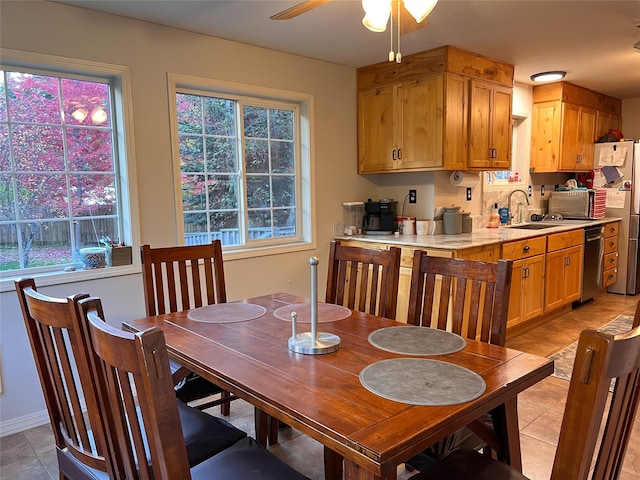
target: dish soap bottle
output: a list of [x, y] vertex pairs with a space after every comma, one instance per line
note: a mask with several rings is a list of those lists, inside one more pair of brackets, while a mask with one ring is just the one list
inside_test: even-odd
[[498, 228], [500, 224], [500, 218], [499, 214], [498, 203], [496, 202], [492, 210], [490, 218], [488, 227], [491, 228]]

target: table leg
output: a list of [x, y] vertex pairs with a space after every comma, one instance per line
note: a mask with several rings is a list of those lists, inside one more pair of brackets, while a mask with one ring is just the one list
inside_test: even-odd
[[268, 444], [269, 422], [269, 415], [268, 415], [257, 407], [254, 407], [254, 422], [256, 439], [262, 446], [266, 448]]
[[389, 466], [388, 472], [379, 477], [372, 472], [367, 470], [345, 458], [344, 461], [344, 480], [397, 480], [397, 465]]
[[343, 468], [343, 457], [339, 454], [325, 446], [324, 449], [324, 460], [325, 480], [341, 480], [343, 475], [342, 476]]
[[502, 440], [504, 460], [519, 472], [522, 472], [522, 464], [517, 407], [517, 397], [513, 397], [497, 408], [494, 417], [494, 428], [496, 432]]

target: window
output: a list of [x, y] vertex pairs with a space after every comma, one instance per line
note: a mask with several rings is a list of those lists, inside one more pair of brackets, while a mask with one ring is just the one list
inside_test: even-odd
[[[89, 75], [86, 70], [63, 68], [24, 68], [17, 65], [2, 65], [0, 72], [0, 272], [3, 276], [30, 275], [83, 267], [80, 249], [132, 241], [128, 196], [121, 188], [121, 179], [126, 178], [127, 168], [122, 169], [124, 153], [122, 109], [121, 77], [101, 71]], [[82, 62], [76, 62], [75, 66], [87, 66]]]
[[185, 245], [201, 244], [220, 239], [226, 251], [297, 244], [309, 242], [309, 216], [303, 212], [310, 201], [309, 189], [303, 189], [303, 180], [309, 176], [309, 158], [302, 155], [304, 139], [308, 137], [307, 102], [284, 97], [247, 92], [247, 86], [242, 92], [217, 89], [205, 86], [196, 88], [175, 83], [175, 120], [174, 131], [176, 135], [181, 197], [181, 213]]

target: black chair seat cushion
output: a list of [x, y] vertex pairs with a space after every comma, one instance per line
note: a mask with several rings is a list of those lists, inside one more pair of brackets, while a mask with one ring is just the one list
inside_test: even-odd
[[247, 437], [226, 450], [191, 469], [192, 480], [310, 480], [282, 461], [262, 447], [258, 442], [251, 438]]
[[109, 480], [109, 476], [106, 472], [90, 467], [86, 465], [76, 458], [66, 449], [62, 450], [56, 447], [57, 458], [58, 462], [58, 467], [60, 471], [66, 478], [74, 480], [84, 479], [89, 480]]
[[194, 373], [190, 373], [176, 388], [176, 396], [183, 401], [186, 402], [196, 399], [203, 398], [207, 396], [217, 394], [223, 392], [223, 389]]
[[414, 476], [410, 477], [411, 480], [527, 480], [527, 478], [508, 465], [502, 462], [494, 460], [475, 451], [471, 450], [462, 449], [453, 453], [429, 468]]
[[180, 401], [177, 401], [179, 414], [188, 455], [190, 466], [194, 466], [233, 445], [240, 440], [246, 437], [246, 433], [224, 420], [189, 406]]

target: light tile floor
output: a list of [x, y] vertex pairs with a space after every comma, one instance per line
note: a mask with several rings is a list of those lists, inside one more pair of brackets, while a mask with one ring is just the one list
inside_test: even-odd
[[[519, 412], [524, 474], [532, 480], [549, 480], [569, 382], [551, 377], [519, 395]], [[633, 315], [638, 297], [604, 294], [591, 303], [548, 321], [542, 325], [509, 339], [506, 346], [532, 353], [549, 356], [575, 341], [580, 331], [586, 328], [597, 328], [607, 323], [619, 314]], [[0, 478], [5, 479], [38, 480], [59, 479], [51, 426], [45, 425], [0, 439]], [[314, 480], [323, 480], [322, 445], [292, 429], [280, 429], [279, 444], [271, 448], [274, 453]], [[621, 480], [640, 480], [640, 416], [639, 412], [627, 453]], [[241, 401], [234, 401], [231, 406], [230, 422], [253, 435], [253, 407]], [[397, 478], [404, 480], [412, 475], [399, 465]], [[211, 413], [220, 414], [215, 407]]]

